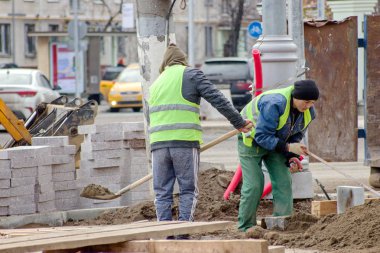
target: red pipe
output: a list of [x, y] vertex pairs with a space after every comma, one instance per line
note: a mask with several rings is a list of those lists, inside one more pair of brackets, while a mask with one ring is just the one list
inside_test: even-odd
[[[253, 61], [254, 65], [255, 81], [255, 89], [254, 98], [262, 93], [263, 80], [262, 67], [260, 55], [260, 51], [257, 49], [253, 49], [252, 52]], [[239, 163], [238, 166], [234, 175], [232, 179], [223, 196], [225, 200], [229, 199], [231, 193], [234, 192], [238, 184], [240, 183], [242, 175], [241, 165]]]

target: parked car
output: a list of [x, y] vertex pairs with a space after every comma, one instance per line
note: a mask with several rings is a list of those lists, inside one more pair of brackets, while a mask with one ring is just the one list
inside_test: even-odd
[[61, 95], [56, 90], [60, 89], [59, 87], [53, 88], [48, 80], [41, 71], [32, 69], [0, 69], [0, 97], [19, 119], [27, 119], [41, 102], [50, 102]]
[[0, 65], [0, 69], [17, 68], [18, 68], [18, 65], [14, 63], [1, 63]]
[[142, 107], [142, 96], [143, 98], [142, 89], [142, 78], [140, 74], [140, 68], [138, 64], [130, 64], [120, 73], [115, 83], [111, 89], [108, 96], [108, 102], [110, 106], [110, 112], [118, 112], [122, 108], [132, 108], [136, 112], [140, 111]]
[[227, 57], [223, 58], [213, 58], [206, 60], [202, 66], [202, 70], [205, 74], [208, 79], [218, 87], [222, 89], [222, 88], [229, 87], [231, 92], [231, 98], [234, 106], [239, 111], [251, 100], [252, 96], [250, 92], [254, 76], [253, 68], [253, 64], [252, 60], [247, 58], [233, 57]]
[[126, 67], [107, 67], [101, 81], [100, 80], [99, 86], [100, 92], [105, 100], [107, 100], [108, 99], [108, 95], [110, 90], [114, 84], [118, 76], [125, 68]]

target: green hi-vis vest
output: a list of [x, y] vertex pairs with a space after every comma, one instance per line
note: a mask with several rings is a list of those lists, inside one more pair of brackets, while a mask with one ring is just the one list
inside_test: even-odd
[[150, 88], [149, 111], [150, 121], [150, 126], [149, 131], [151, 144], [156, 142], [176, 140], [185, 141], [198, 141], [202, 144], [202, 131], [200, 121], [200, 106], [185, 99], [182, 95], [182, 84], [183, 74], [186, 67], [181, 65], [174, 65], [167, 68], [152, 85]]
[[[290, 113], [291, 104], [290, 106], [291, 98], [291, 94], [294, 89], [294, 86], [289, 86], [289, 87], [267, 91], [254, 98], [251, 102], [246, 105], [241, 112], [242, 117], [251, 120], [255, 125], [257, 120], [260, 113], [258, 109], [258, 102], [260, 98], [264, 95], [273, 94], [280, 94], [285, 97], [287, 101], [284, 113], [280, 116], [278, 125], [276, 129], [277, 131], [281, 129], [286, 123]], [[255, 129], [253, 127], [252, 130], [249, 134], [242, 133], [243, 139], [244, 144], [249, 147], [252, 147], [252, 142], [254, 138], [255, 133]], [[310, 110], [308, 109], [303, 113], [304, 121], [304, 130], [312, 120], [311, 117]]]

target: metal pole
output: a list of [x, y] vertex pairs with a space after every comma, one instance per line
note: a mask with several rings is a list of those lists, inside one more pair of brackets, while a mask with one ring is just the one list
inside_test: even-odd
[[193, 12], [194, 2], [193, 0], [189, 0], [188, 5], [189, 3], [188, 18], [188, 61], [190, 66], [194, 66], [194, 21]]
[[264, 36], [271, 35], [287, 35], [286, 22], [286, 0], [266, 0], [262, 2], [262, 8], [263, 28], [263, 32]]
[[79, 67], [79, 47], [78, 28], [78, 0], [73, 0], [74, 22], [74, 40], [75, 60], [75, 95], [76, 97], [80, 97], [79, 88], [79, 78], [80, 80], [79, 72], [80, 68]]
[[15, 54], [16, 50], [15, 41], [15, 0], [12, 0], [12, 59], [13, 63], [17, 63], [15, 61]]
[[318, 17], [316, 17], [320, 20], [324, 20], [325, 18], [325, 0], [318, 0], [317, 3]]

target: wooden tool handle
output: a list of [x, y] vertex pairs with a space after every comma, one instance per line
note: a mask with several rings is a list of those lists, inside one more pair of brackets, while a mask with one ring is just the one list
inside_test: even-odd
[[226, 140], [239, 133], [240, 133], [239, 130], [235, 129], [225, 134], [210, 142], [206, 144], [201, 146], [200, 151], [201, 152], [202, 152]]
[[126, 187], [115, 193], [115, 195], [121, 195], [126, 192], [137, 187], [138, 186], [150, 180], [153, 176], [153, 174], [151, 173], [134, 182]]
[[321, 162], [338, 173], [355, 182], [361, 186], [374, 194], [379, 197], [380, 197], [380, 193], [376, 191], [371, 187], [365, 184], [364, 184], [357, 180], [353, 177], [339, 170], [331, 165], [326, 161], [318, 156], [309, 151], [308, 150], [308, 155], [309, 155]]

